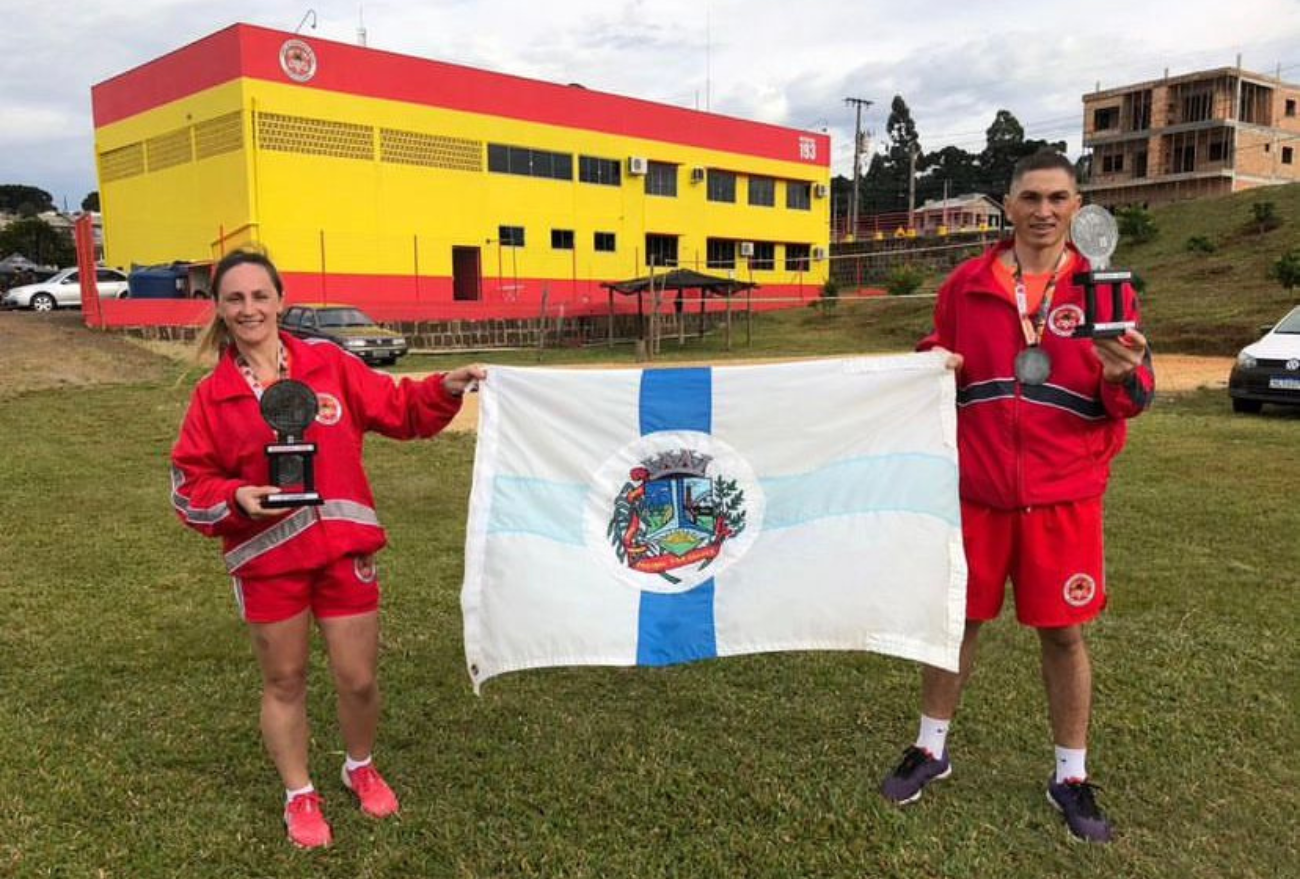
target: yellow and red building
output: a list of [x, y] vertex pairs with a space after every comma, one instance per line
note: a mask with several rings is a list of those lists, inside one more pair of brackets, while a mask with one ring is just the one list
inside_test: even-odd
[[827, 275], [829, 138], [813, 133], [249, 26], [236, 24], [93, 87], [92, 100], [107, 262], [120, 265], [209, 260], [243, 244], [263, 245], [283, 271], [290, 300], [338, 299], [367, 307], [380, 319], [536, 316], [543, 299], [574, 314], [607, 308], [602, 282], [646, 275], [655, 267], [677, 265], [759, 284], [758, 299], [815, 299]]

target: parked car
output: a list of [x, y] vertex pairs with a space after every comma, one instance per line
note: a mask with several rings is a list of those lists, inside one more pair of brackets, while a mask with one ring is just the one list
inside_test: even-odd
[[[44, 281], [11, 288], [4, 296], [0, 304], [7, 308], [29, 308], [35, 311], [47, 312], [59, 307], [79, 307], [81, 303], [81, 292], [78, 268], [72, 267], [60, 271]], [[125, 298], [129, 292], [127, 275], [114, 269], [101, 267], [96, 270], [96, 281], [100, 298]]]
[[1300, 405], [1300, 305], [1291, 311], [1259, 340], [1243, 348], [1238, 355], [1229, 380], [1229, 391], [1234, 411], [1241, 413], [1258, 413], [1264, 403], [1290, 405]]
[[379, 326], [369, 317], [354, 306], [343, 304], [321, 304], [316, 305], [295, 305], [288, 308], [281, 319], [281, 326], [291, 334], [304, 339], [321, 338], [328, 340], [368, 362], [392, 364], [409, 350], [403, 335]]

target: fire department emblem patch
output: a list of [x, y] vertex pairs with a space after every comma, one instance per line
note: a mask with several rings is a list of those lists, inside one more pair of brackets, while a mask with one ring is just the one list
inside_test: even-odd
[[728, 446], [711, 435], [686, 431], [672, 431], [647, 435], [619, 453], [602, 467], [587, 509], [587, 545], [593, 548], [598, 540], [606, 569], [616, 573], [619, 579], [639, 589], [658, 592], [683, 592], [718, 573], [743, 555], [760, 529], [763, 511], [763, 493], [747, 462]]
[[354, 571], [357, 578], [360, 582], [367, 583], [372, 583], [376, 579], [377, 573], [377, 566], [374, 554], [368, 554], [354, 557]]
[[317, 392], [318, 411], [315, 420], [322, 425], [331, 426], [337, 424], [341, 419], [343, 413], [342, 406], [338, 398], [329, 393]]
[[314, 76], [317, 70], [317, 59], [313, 49], [304, 41], [297, 39], [289, 39], [282, 44], [279, 55], [280, 65], [284, 73], [293, 81], [303, 83], [310, 81]]
[[1094, 579], [1087, 574], [1079, 573], [1068, 578], [1064, 586], [1063, 593], [1065, 602], [1074, 607], [1082, 607], [1092, 601], [1096, 594], [1096, 584]]
[[1059, 336], [1067, 338], [1073, 337], [1077, 327], [1085, 321], [1084, 311], [1078, 306], [1073, 304], [1065, 304], [1057, 307], [1050, 312], [1047, 324], [1053, 333]]

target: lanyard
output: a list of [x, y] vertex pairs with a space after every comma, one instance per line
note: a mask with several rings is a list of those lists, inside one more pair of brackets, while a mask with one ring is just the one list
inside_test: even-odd
[[[256, 398], [260, 400], [264, 392], [265, 388], [257, 378], [252, 366], [243, 353], [237, 353], [235, 364], [248, 383]], [[288, 379], [289, 375], [289, 356], [285, 346], [281, 344], [278, 351], [277, 366], [278, 380]]]
[[1014, 293], [1020, 321], [1027, 347], [1034, 347], [1040, 344], [1057, 283], [1058, 274], [1066, 254], [1065, 248], [1059, 255], [1043, 294], [1042, 302], [1032, 320], [1028, 313], [1027, 300], [1027, 292], [1021, 264], [1013, 246], [1012, 254], [1015, 267], [1014, 280]]

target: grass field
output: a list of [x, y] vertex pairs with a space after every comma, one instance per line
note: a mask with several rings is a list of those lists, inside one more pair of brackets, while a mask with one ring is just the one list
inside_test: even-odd
[[[313, 666], [314, 774], [335, 825], [337, 845], [328, 852], [301, 854], [284, 842], [279, 817], [281, 790], [256, 732], [258, 675], [219, 563], [217, 545], [181, 528], [169, 509], [166, 459], [193, 377], [180, 381], [23, 394], [0, 405], [0, 447], [5, 450], [0, 555], [0, 876], [121, 877], [385, 876], [406, 877], [1269, 877], [1291, 875], [1300, 859], [1297, 818], [1297, 609], [1300, 604], [1298, 415], [1232, 416], [1221, 392], [1163, 399], [1138, 422], [1116, 472], [1107, 519], [1112, 605], [1090, 634], [1098, 673], [1091, 767], [1120, 836], [1109, 848], [1073, 845], [1043, 796], [1051, 759], [1034, 637], [1006, 619], [988, 629], [980, 668], [952, 737], [955, 776], [905, 812], [884, 804], [875, 787], [915, 732], [917, 675], [909, 663], [863, 654], [833, 653], [754, 656], [658, 670], [548, 670], [504, 676], [473, 697], [462, 655], [458, 591], [473, 436], [448, 434], [428, 443], [370, 442], [368, 463], [392, 544], [381, 560], [385, 595], [382, 673], [388, 703], [378, 756], [405, 803], [401, 819], [378, 825], [359, 818], [336, 780], [341, 748], [320, 655]], [[854, 334], [858, 348], [886, 349], [928, 320], [920, 312], [866, 337], [851, 309], [824, 320], [808, 311], [785, 319], [826, 327], [822, 340], [772, 346], [772, 354], [836, 349]]]

